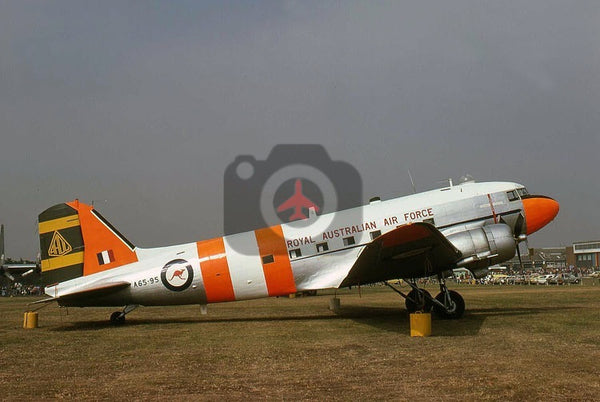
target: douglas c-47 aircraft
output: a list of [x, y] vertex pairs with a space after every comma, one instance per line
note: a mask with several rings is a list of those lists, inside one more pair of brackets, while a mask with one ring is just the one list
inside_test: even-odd
[[[296, 292], [356, 286], [402, 278], [413, 288], [407, 295], [393, 288], [405, 298], [408, 312], [433, 310], [444, 318], [461, 318], [465, 307], [463, 297], [445, 286], [445, 280], [455, 268], [466, 267], [478, 278], [486, 275], [490, 266], [513, 258], [520, 242], [552, 221], [559, 211], [559, 203], [546, 196], [530, 195], [522, 184], [508, 182], [465, 183], [385, 201], [373, 201], [369, 205], [318, 216], [312, 212], [307, 219], [262, 229], [174, 246], [145, 249], [134, 246], [92, 207], [77, 200], [53, 206], [39, 215], [42, 278], [46, 284], [45, 293], [52, 297], [39, 302], [57, 301], [60, 306], [124, 306], [123, 310], [113, 312], [111, 322], [123, 322], [126, 315], [138, 306], [200, 304], [223, 302], [292, 294]], [[437, 276], [441, 292], [435, 297], [417, 286], [417, 278]], [[335, 228], [319, 223], [336, 221]]]

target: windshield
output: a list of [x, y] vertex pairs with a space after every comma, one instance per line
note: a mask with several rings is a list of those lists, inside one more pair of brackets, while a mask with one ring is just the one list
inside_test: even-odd
[[510, 191], [508, 191], [507, 194], [509, 201], [515, 201], [528, 195], [529, 195], [527, 189], [523, 187], [524, 188], [520, 188]]

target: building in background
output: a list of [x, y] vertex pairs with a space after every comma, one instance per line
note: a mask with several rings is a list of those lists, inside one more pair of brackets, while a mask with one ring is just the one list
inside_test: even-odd
[[[523, 270], [526, 271], [561, 272], [567, 270], [568, 266], [567, 261], [567, 247], [545, 247], [543, 248], [530, 248], [527, 253], [522, 253]], [[522, 270], [517, 255], [514, 258], [506, 263], [507, 267], [514, 272], [519, 272]]]
[[573, 243], [573, 258], [574, 266], [581, 269], [590, 269], [597, 270], [600, 265], [600, 241], [596, 240], [597, 241], [591, 241], [577, 242]]
[[[580, 273], [590, 273], [594, 271], [600, 270], [600, 241], [587, 241], [583, 242], [575, 242], [572, 246], [560, 247], [529, 248], [528, 253], [522, 253], [523, 269], [525, 271], [551, 273], [565, 272]], [[513, 259], [505, 263], [508, 269], [513, 272], [522, 272], [517, 255]]]

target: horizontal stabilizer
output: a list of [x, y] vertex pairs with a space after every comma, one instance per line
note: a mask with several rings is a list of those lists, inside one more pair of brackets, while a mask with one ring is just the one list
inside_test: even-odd
[[[63, 301], [70, 304], [79, 300], [83, 301], [105, 296], [123, 289], [128, 288], [131, 284], [125, 281], [119, 281], [117, 282], [111, 282], [98, 284], [94, 284], [84, 288], [80, 288], [73, 292], [59, 295], [59, 296], [52, 299], [57, 300], [61, 305]], [[49, 294], [49, 288], [46, 288], [46, 294]]]

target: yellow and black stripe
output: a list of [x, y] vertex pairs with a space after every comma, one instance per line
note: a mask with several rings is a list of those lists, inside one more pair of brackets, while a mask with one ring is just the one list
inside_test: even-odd
[[54, 206], [46, 210], [39, 215], [39, 228], [42, 280], [46, 284], [51, 284], [83, 276], [84, 246], [78, 211], [65, 203]]

